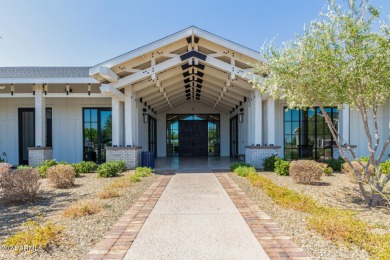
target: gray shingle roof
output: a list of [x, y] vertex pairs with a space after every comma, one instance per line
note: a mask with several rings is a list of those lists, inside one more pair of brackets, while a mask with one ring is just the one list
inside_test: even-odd
[[58, 78], [79, 77], [89, 77], [89, 67], [0, 67], [0, 78]]

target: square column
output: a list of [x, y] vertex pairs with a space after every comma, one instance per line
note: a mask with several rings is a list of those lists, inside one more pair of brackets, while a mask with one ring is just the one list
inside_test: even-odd
[[254, 141], [255, 145], [262, 144], [262, 98], [261, 94], [259, 90], [255, 89], [254, 92], [253, 106], [254, 120], [253, 130], [254, 132]]
[[[350, 107], [347, 105], [343, 105], [343, 108], [341, 112], [341, 116], [342, 132], [341, 134], [342, 136], [349, 145], [350, 139]], [[342, 141], [341, 139], [340, 141]]]
[[125, 146], [133, 146], [134, 144], [133, 136], [134, 122], [135, 118], [134, 115], [135, 101], [133, 100], [133, 96], [132, 87], [130, 86], [125, 88], [125, 109], [124, 107], [125, 113]]
[[117, 99], [113, 97], [112, 100], [112, 146], [119, 146], [123, 145], [123, 107], [120, 101]]
[[44, 90], [43, 89], [43, 84], [36, 84], [35, 87], [35, 146], [38, 147], [45, 147], [46, 145], [46, 108], [45, 99], [43, 95]]
[[276, 140], [275, 137], [276, 133], [275, 116], [275, 100], [271, 98], [270, 97], [267, 101], [267, 118], [268, 118], [267, 122], [268, 142], [267, 140], [268, 145], [275, 145]]

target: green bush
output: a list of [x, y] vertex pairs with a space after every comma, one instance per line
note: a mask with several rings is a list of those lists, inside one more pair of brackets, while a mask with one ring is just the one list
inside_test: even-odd
[[254, 167], [244, 166], [240, 166], [238, 167], [233, 171], [237, 174], [242, 177], [246, 177], [252, 174], [256, 174], [256, 169]]
[[325, 175], [327, 176], [331, 176], [333, 174], [333, 170], [332, 167], [327, 167], [323, 169]]
[[80, 162], [75, 164], [72, 164], [72, 166], [74, 169], [76, 173], [76, 177], [78, 177], [83, 173], [90, 173], [96, 171], [97, 167], [98, 167], [96, 163], [91, 161], [87, 162], [83, 161]]
[[55, 159], [51, 159], [53, 160], [47, 160], [43, 161], [39, 167], [39, 173], [41, 178], [46, 178], [47, 176], [47, 170], [51, 167], [59, 164], [58, 163]]
[[330, 168], [331, 167], [334, 171], [338, 172], [341, 172], [342, 170], [342, 164], [345, 162], [343, 158], [339, 157], [336, 159], [332, 158], [326, 161], [326, 162]]
[[289, 174], [289, 169], [290, 163], [289, 161], [285, 161], [279, 158], [277, 158], [274, 165], [274, 170], [276, 174], [283, 176], [288, 176]]
[[269, 171], [273, 172], [275, 167], [275, 163], [278, 157], [277, 155], [272, 155], [268, 157], [266, 157], [263, 161], [263, 167], [265, 171]]
[[19, 165], [18, 167], [17, 165], [17, 170], [28, 170], [33, 168], [33, 167], [26, 165]]
[[368, 162], [370, 158], [369, 156], [364, 156], [359, 158], [358, 157], [358, 161], [368, 163]]
[[235, 169], [241, 166], [246, 167], [251, 167], [251, 165], [244, 162], [233, 162], [235, 163], [231, 164], [229, 168], [230, 168], [230, 170], [234, 172]]
[[380, 164], [380, 165], [382, 169], [382, 173], [385, 174], [389, 174], [390, 172], [390, 159], [388, 160], [387, 161]]
[[125, 161], [121, 160], [122, 161], [112, 161], [101, 164], [98, 168], [97, 176], [100, 177], [114, 177], [119, 176], [119, 174], [125, 170], [126, 170], [126, 165]]
[[151, 175], [153, 171], [153, 169], [148, 167], [137, 167], [135, 170], [135, 175], [139, 176], [140, 177], [146, 177]]

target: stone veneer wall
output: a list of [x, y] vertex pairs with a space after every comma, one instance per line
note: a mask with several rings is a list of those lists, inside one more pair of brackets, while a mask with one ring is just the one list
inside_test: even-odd
[[40, 165], [43, 161], [53, 159], [53, 148], [51, 147], [29, 147], [28, 150], [29, 166], [36, 167]]
[[245, 162], [252, 165], [256, 168], [258, 169], [262, 169], [263, 167], [263, 160], [268, 157], [275, 154], [279, 156], [280, 158], [281, 147], [279, 146], [246, 146], [245, 151]]
[[[343, 152], [347, 159], [352, 160], [354, 159], [351, 154], [347, 147], [348, 146], [343, 145], [342, 148]], [[338, 159], [336, 158], [341, 157], [340, 151], [336, 145], [334, 145], [333, 148], [333, 158]], [[358, 147], [355, 145], [350, 145], [353, 151]]]
[[122, 160], [126, 161], [127, 169], [134, 169], [140, 165], [141, 152], [142, 148], [143, 147], [106, 147], [106, 161], [111, 161]]

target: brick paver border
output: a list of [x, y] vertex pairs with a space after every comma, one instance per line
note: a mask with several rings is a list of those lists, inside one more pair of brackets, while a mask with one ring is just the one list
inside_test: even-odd
[[159, 177], [137, 200], [133, 205], [112, 227], [84, 258], [85, 259], [123, 259], [134, 241], [149, 215], [153, 209], [161, 195], [171, 179], [173, 175], [165, 175]]
[[260, 244], [271, 259], [296, 259], [294, 260], [303, 259], [311, 259], [311, 257], [289, 237], [265, 212], [260, 209], [258, 205], [254, 203], [230, 177], [225, 173], [215, 173], [215, 175], [235, 205], [259, 242]]

